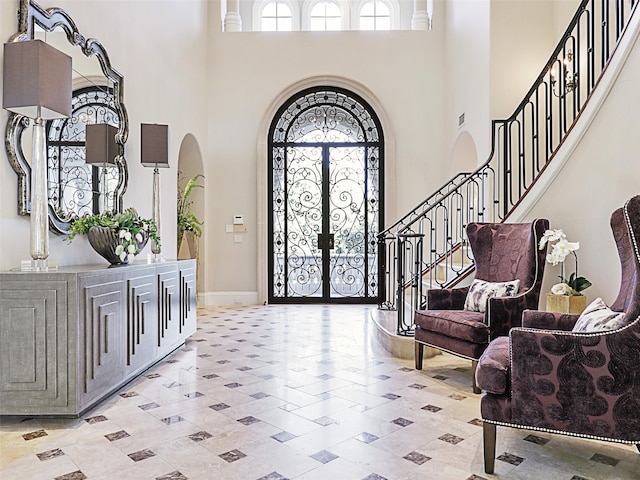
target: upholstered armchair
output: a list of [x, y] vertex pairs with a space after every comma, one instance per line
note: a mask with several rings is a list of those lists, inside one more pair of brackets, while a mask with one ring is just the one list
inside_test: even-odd
[[[480, 309], [469, 308], [470, 297], [469, 292], [477, 287], [473, 284], [462, 288], [434, 289], [427, 290], [427, 309], [416, 311], [414, 315], [415, 331], [415, 364], [417, 371], [422, 369], [424, 346], [430, 346], [471, 360], [473, 368], [473, 392], [481, 393], [475, 384], [475, 370], [478, 360], [493, 338], [506, 335], [512, 327], [520, 325], [522, 312], [526, 309], [537, 309], [544, 270], [546, 249], [538, 249], [538, 243], [550, 223], [545, 219], [538, 219], [530, 223], [471, 223], [466, 227], [475, 262], [475, 280], [494, 283], [519, 281], [517, 293], [511, 296], [495, 296], [484, 300]], [[474, 282], [478, 285], [483, 282]]]
[[640, 196], [636, 196], [612, 214], [611, 224], [621, 262], [622, 278], [620, 292], [610, 308], [611, 312], [622, 312], [617, 328], [589, 333], [571, 332], [577, 322], [583, 322], [587, 316], [531, 311], [524, 311], [521, 327], [512, 329], [508, 337], [503, 337], [493, 340], [480, 359], [476, 373], [478, 386], [485, 392], [481, 400], [481, 415], [483, 420], [485, 472], [493, 474], [495, 462], [496, 425], [516, 427], [617, 442], [640, 444], [640, 260], [637, 241], [640, 237]]

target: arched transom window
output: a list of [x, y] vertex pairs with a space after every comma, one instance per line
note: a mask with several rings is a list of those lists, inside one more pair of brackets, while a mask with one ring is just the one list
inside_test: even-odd
[[337, 3], [330, 1], [320, 1], [313, 6], [310, 13], [310, 30], [315, 31], [336, 31], [342, 29], [342, 12], [340, 7]]
[[359, 25], [361, 30], [391, 30], [391, 12], [389, 6], [384, 2], [380, 0], [372, 0], [363, 5], [360, 11]]
[[281, 1], [273, 1], [266, 4], [262, 10], [261, 21], [261, 31], [291, 31], [293, 28], [293, 18], [291, 9], [289, 5]]

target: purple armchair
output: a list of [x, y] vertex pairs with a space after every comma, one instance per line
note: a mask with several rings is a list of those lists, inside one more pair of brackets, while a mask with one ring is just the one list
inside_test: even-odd
[[640, 266], [640, 259], [637, 240], [640, 240], [640, 196], [636, 196], [612, 214], [611, 225], [622, 265], [622, 278], [620, 292], [611, 307], [613, 311], [624, 312], [624, 326], [613, 330], [594, 333], [571, 333], [578, 315], [530, 311], [523, 312], [522, 328], [514, 328], [507, 337], [498, 338], [491, 343], [480, 359], [476, 373], [477, 385], [485, 392], [481, 400], [481, 415], [483, 420], [485, 472], [493, 474], [495, 462], [496, 425], [535, 429], [555, 433], [625, 443], [640, 444]]
[[415, 331], [415, 365], [417, 370], [422, 370], [423, 352], [425, 344], [471, 360], [473, 367], [473, 393], [481, 393], [475, 384], [475, 370], [478, 360], [493, 338], [507, 335], [512, 327], [521, 325], [522, 312], [526, 309], [537, 309], [545, 264], [546, 249], [539, 250], [538, 243], [550, 223], [545, 219], [538, 219], [530, 223], [470, 223], [467, 227], [467, 235], [473, 252], [476, 268], [475, 279], [491, 282], [509, 282], [516, 279], [520, 281], [518, 293], [514, 296], [489, 298], [484, 312], [464, 310], [465, 300], [470, 287], [427, 290], [427, 310], [416, 310], [414, 315]]

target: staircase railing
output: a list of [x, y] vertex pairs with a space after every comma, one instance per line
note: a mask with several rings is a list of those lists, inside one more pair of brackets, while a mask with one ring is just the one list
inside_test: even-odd
[[492, 137], [490, 158], [474, 172], [458, 174], [411, 211], [378, 235], [380, 292], [379, 309], [398, 310], [397, 334], [411, 335], [413, 330], [412, 311], [424, 306], [423, 283], [432, 288], [444, 287], [454, 284], [473, 270], [473, 261], [464, 229], [469, 222], [503, 222], [525, 196], [548, 165], [578, 118], [607, 66], [636, 8], [637, 0], [583, 0], [557, 46], [529, 91], [509, 119], [492, 121]]

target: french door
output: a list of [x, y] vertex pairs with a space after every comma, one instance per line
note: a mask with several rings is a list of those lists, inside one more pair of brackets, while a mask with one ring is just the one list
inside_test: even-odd
[[284, 107], [271, 128], [269, 204], [272, 208], [269, 217], [269, 303], [375, 303], [378, 298], [378, 254], [377, 235], [381, 227], [381, 143], [378, 137], [378, 129], [369, 112], [351, 96], [339, 91], [328, 92], [322, 89], [301, 94]]

